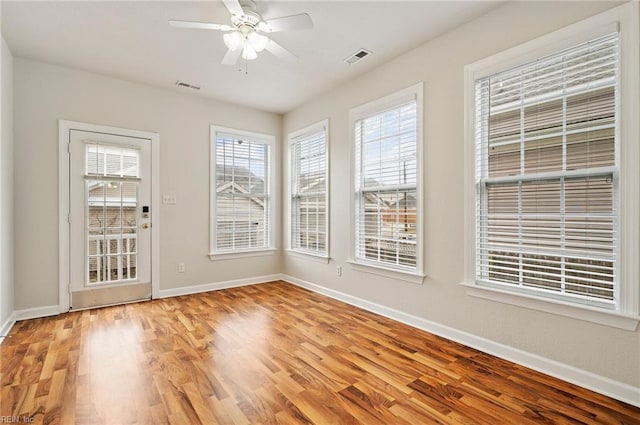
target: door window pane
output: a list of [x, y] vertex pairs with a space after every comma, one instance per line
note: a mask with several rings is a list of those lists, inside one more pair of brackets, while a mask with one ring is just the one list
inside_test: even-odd
[[105, 180], [90, 178], [86, 182], [87, 218], [87, 283], [91, 284], [110, 283], [137, 278], [135, 263], [137, 253], [136, 249], [137, 227], [137, 182]]

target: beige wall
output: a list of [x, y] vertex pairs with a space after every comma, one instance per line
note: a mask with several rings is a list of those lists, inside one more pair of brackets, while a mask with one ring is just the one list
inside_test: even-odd
[[[330, 119], [331, 179], [331, 263], [327, 265], [290, 256], [285, 257], [285, 273], [294, 277], [414, 315], [424, 319], [573, 366], [636, 387], [640, 387], [640, 331], [631, 332], [494, 302], [469, 297], [460, 284], [463, 280], [464, 226], [463, 207], [463, 145], [464, 141], [463, 72], [465, 65], [615, 6], [611, 3], [557, 2], [516, 2], [505, 5], [434, 40], [286, 114], [284, 118], [284, 134], [326, 118]], [[411, 85], [424, 80], [425, 220], [425, 261], [428, 277], [422, 286], [354, 271], [345, 261], [349, 258], [349, 166], [348, 109]], [[338, 265], [343, 266], [343, 277], [337, 277], [335, 270]]]
[[[209, 129], [211, 124], [271, 134], [279, 137], [281, 133], [281, 116], [218, 102], [16, 57], [14, 61], [15, 114], [15, 209], [20, 212], [15, 217], [16, 242], [15, 247], [15, 310], [58, 305], [58, 120], [62, 119], [156, 132], [160, 134], [160, 192], [177, 196], [177, 205], [154, 205], [161, 213], [160, 262], [161, 290], [267, 275], [281, 272], [281, 259], [278, 255], [240, 260], [210, 261], [207, 255], [209, 251]], [[186, 273], [177, 273], [177, 262], [185, 262]]]
[[11, 316], [14, 309], [14, 235], [13, 210], [14, 206], [13, 199], [13, 155], [14, 149], [13, 126], [13, 60], [11, 51], [2, 37], [0, 67], [1, 91], [1, 104], [0, 108], [1, 122], [0, 167], [0, 328]]

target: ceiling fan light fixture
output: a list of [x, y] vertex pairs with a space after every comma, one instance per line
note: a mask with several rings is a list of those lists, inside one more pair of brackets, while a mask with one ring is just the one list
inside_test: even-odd
[[273, 40], [261, 33], [265, 33], [309, 29], [313, 28], [313, 23], [308, 13], [301, 13], [273, 18], [265, 21], [257, 9], [256, 0], [221, 0], [230, 14], [231, 25], [216, 23], [175, 20], [168, 20], [171, 27], [216, 30], [223, 32], [223, 41], [228, 50], [222, 60], [222, 65], [236, 65], [241, 57], [246, 61], [256, 59], [259, 52], [266, 50], [279, 59], [286, 60], [296, 60], [296, 56]]
[[225, 44], [229, 50], [234, 51], [242, 47], [243, 46], [244, 38], [242, 34], [238, 30], [233, 32], [227, 33], [223, 35], [223, 40]]
[[253, 60], [257, 58], [257, 54], [255, 50], [249, 43], [245, 43], [244, 46], [242, 54], [242, 58], [246, 60]]
[[260, 52], [264, 50], [269, 40], [268, 38], [256, 32], [253, 32], [248, 34], [247, 38], [247, 42], [256, 52]]

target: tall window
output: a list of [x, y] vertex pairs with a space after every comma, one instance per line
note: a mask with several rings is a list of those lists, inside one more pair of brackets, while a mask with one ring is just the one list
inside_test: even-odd
[[640, 241], [638, 237], [640, 194], [640, 125], [637, 120], [640, 109], [640, 35], [638, 3], [627, 3], [552, 33], [471, 64], [465, 68], [466, 108], [465, 179], [467, 184], [465, 194], [466, 237], [465, 252], [465, 281], [470, 295], [629, 330], [637, 328], [640, 310]]
[[262, 250], [273, 248], [272, 235], [272, 184], [273, 138], [266, 135], [216, 127], [212, 127], [212, 217], [211, 254], [219, 254]]
[[422, 90], [421, 84], [381, 100], [352, 111], [355, 146], [355, 246], [354, 260], [359, 263], [411, 272], [421, 272], [420, 249], [420, 189], [418, 143], [420, 106], [418, 100]]
[[618, 168], [616, 153], [618, 33], [614, 32], [525, 64], [476, 81], [477, 223], [477, 280], [519, 287], [578, 300], [614, 304], [616, 299], [617, 182]]
[[291, 250], [326, 257], [328, 253], [328, 215], [327, 206], [328, 202], [327, 145], [327, 120], [299, 131], [290, 135], [291, 197]]

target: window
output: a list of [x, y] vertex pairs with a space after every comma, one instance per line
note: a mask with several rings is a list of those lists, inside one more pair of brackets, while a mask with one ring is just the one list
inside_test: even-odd
[[[628, 275], [622, 258], [626, 224], [621, 221], [628, 200], [622, 200], [621, 191], [637, 185], [628, 179], [638, 166], [624, 167], [623, 156], [638, 138], [628, 138], [629, 130], [623, 126], [624, 108], [632, 104], [632, 85], [623, 87], [629, 80], [620, 77], [628, 71], [621, 64], [622, 39], [618, 25], [611, 25], [597, 31], [583, 31], [580, 37], [561, 37], [574, 42], [514, 65], [511, 53], [508, 67], [493, 69], [486, 60], [476, 70], [473, 65], [468, 68], [468, 90], [472, 90], [474, 162], [474, 213], [473, 282], [478, 286], [607, 311], [637, 314], [637, 308], [623, 300], [637, 290], [637, 280], [624, 282]], [[624, 88], [631, 91], [623, 99]]]
[[352, 110], [352, 122], [355, 147], [355, 173], [354, 186], [355, 198], [354, 231], [354, 263], [421, 275], [422, 271], [421, 236], [421, 164], [420, 160], [422, 83], [392, 95]]
[[271, 136], [212, 126], [212, 144], [211, 148], [212, 162], [212, 192], [211, 255], [224, 254], [256, 252], [273, 249], [273, 216], [272, 179], [274, 138]]
[[328, 172], [327, 141], [328, 121], [325, 121], [290, 134], [290, 154], [291, 219], [290, 248], [294, 251], [328, 258]]
[[140, 180], [140, 153], [138, 149], [104, 145], [89, 141], [85, 146], [85, 191], [87, 223], [86, 273], [85, 281], [90, 285], [137, 279], [137, 232], [138, 184]]
[[515, 68], [476, 81], [476, 151], [478, 155], [477, 216], [477, 279], [539, 290], [579, 301], [586, 300], [605, 305], [615, 303], [615, 277], [617, 226], [615, 201], [618, 195], [615, 189], [618, 170], [615, 158], [616, 96], [618, 46], [618, 33], [615, 32]]

